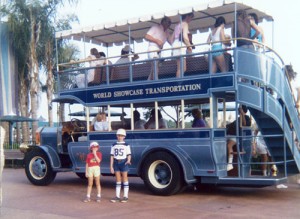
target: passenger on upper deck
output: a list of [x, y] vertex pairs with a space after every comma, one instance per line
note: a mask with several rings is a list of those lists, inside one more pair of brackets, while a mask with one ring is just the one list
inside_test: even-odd
[[[94, 80], [95, 73], [95, 69], [94, 67], [99, 66], [100, 66], [104, 63], [101, 62], [101, 60], [97, 60], [97, 58], [100, 58], [98, 51], [96, 48], [92, 48], [90, 51], [90, 55], [84, 60], [89, 62], [89, 67], [92, 67], [92, 68], [88, 70], [87, 75], [87, 83], [95, 81]], [[85, 74], [80, 74], [76, 76], [76, 83], [79, 88], [81, 88], [85, 87]]]
[[129, 56], [132, 55], [134, 56], [132, 58], [131, 61], [134, 61], [140, 57], [137, 54], [133, 53], [133, 52], [129, 45], [126, 45], [121, 51], [121, 58], [119, 58], [115, 64], [124, 64], [130, 62]]
[[192, 111], [192, 115], [194, 118], [192, 125], [193, 128], [202, 127], [206, 127], [206, 123], [205, 122], [202, 118], [201, 111], [198, 109], [193, 109]]
[[[251, 13], [247, 16], [249, 16], [250, 22], [254, 22], [257, 26], [260, 32], [260, 34], [255, 38], [257, 41], [257, 42], [265, 44], [263, 43], [265, 43], [265, 39], [264, 32], [262, 28], [263, 27], [258, 26], [258, 18], [257, 14], [253, 13]], [[252, 28], [251, 29], [251, 39], [254, 36], [256, 31]], [[260, 45], [257, 44], [256, 47], [259, 48], [260, 48]]]
[[251, 126], [251, 120], [249, 116], [247, 115], [246, 114], [248, 110], [248, 109], [246, 106], [242, 105], [240, 105], [238, 109], [239, 111], [239, 115], [238, 119], [231, 123], [226, 126], [227, 130], [227, 134], [229, 138], [228, 139], [227, 144], [228, 156], [228, 160], [227, 171], [229, 171], [234, 168], [233, 167], [232, 163], [233, 161], [233, 146], [236, 145], [237, 140], [236, 137], [236, 123], [238, 120], [238, 127], [240, 128], [244, 126]]
[[[104, 59], [102, 60], [101, 60], [103, 64], [101, 65], [112, 65], [112, 62], [108, 59]], [[106, 58], [106, 54], [103, 52], [99, 52], [100, 59], [101, 58]]]
[[[189, 13], [187, 14], [181, 15], [181, 18], [182, 22], [179, 22], [175, 27], [172, 38], [174, 41], [172, 45], [174, 47], [173, 52], [173, 56], [177, 56], [186, 54], [187, 53], [192, 53], [192, 46], [193, 46], [190, 41], [189, 34], [190, 34], [189, 29], [189, 24], [192, 20], [194, 16], [194, 14], [193, 13]], [[180, 59], [177, 59], [177, 66], [176, 77], [180, 77]], [[184, 58], [183, 63], [183, 72], [187, 71], [186, 70], [186, 61]], [[187, 46], [187, 48], [183, 47], [184, 48], [175, 48], [177, 47], [181, 47], [183, 46]]]
[[[144, 126], [147, 129], [155, 129], [155, 109], [152, 109], [151, 114], [150, 112], [150, 117], [149, 119]], [[159, 129], [164, 128], [168, 128], [168, 126], [166, 120], [162, 118], [162, 114], [161, 114], [160, 110], [156, 111], [158, 112], [158, 127]]]
[[[145, 39], [149, 41], [148, 52], [148, 58], [151, 59], [156, 58], [160, 58], [161, 56], [161, 51], [159, 50], [163, 49], [163, 47], [166, 41], [168, 41], [170, 45], [173, 43], [172, 36], [169, 32], [168, 30], [171, 24], [171, 22], [170, 18], [166, 17], [165, 17], [161, 20], [161, 24], [152, 26], [148, 31], [145, 36]], [[154, 75], [153, 77], [154, 69], [152, 64], [152, 67], [151, 72], [148, 78], [148, 80], [154, 80]], [[157, 74], [158, 69], [158, 67], [156, 70]]]
[[145, 129], [145, 125], [146, 121], [141, 119], [140, 117], [140, 113], [136, 110], [133, 112], [134, 120], [134, 129]]
[[[226, 23], [224, 17], [221, 16], [216, 19], [213, 30], [212, 31], [209, 35], [207, 41], [207, 43], [213, 43], [212, 45], [212, 49], [213, 51], [218, 50], [222, 50], [223, 48], [223, 43], [219, 41], [224, 41], [226, 40], [225, 37], [224, 27]], [[212, 73], [213, 73], [217, 72], [217, 68], [218, 68], [222, 71], [220, 72], [224, 72], [228, 71], [227, 68], [225, 61], [224, 55], [224, 51], [220, 51], [216, 52], [213, 52], [212, 54], [213, 58], [212, 69]]]
[[106, 115], [103, 111], [102, 113], [98, 113], [96, 117], [96, 121], [94, 123], [94, 130], [97, 131], [108, 131], [109, 129], [109, 124], [107, 120], [106, 119]]
[[[233, 24], [232, 31], [232, 35], [233, 37], [251, 39], [256, 39], [257, 37], [260, 33], [258, 26], [254, 23], [256, 22], [251, 22], [245, 10], [241, 10], [237, 11], [237, 21], [236, 26], [237, 24], [237, 30], [235, 35], [235, 23]], [[237, 47], [240, 47], [254, 49], [253, 43], [250, 41], [239, 39], [241, 40], [237, 40]], [[255, 33], [252, 37], [251, 35], [251, 27], [254, 29]]]

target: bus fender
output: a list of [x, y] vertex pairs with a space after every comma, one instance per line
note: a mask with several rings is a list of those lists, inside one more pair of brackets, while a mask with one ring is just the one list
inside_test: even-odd
[[59, 168], [61, 167], [61, 163], [59, 157], [57, 153], [51, 146], [47, 145], [41, 145], [43, 146], [38, 146], [32, 147], [31, 151], [40, 151], [42, 153], [46, 154], [46, 155], [49, 159], [51, 166], [54, 169]]

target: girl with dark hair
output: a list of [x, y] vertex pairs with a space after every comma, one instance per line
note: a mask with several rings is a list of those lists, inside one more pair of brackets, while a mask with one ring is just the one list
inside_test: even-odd
[[213, 30], [211, 32], [207, 40], [207, 43], [212, 43], [212, 50], [217, 52], [213, 52], [212, 55], [213, 59], [212, 68], [212, 73], [215, 73], [217, 70], [218, 67], [221, 71], [221, 72], [225, 72], [228, 71], [225, 63], [224, 52], [223, 50], [222, 52], [223, 46], [223, 45], [221, 41], [225, 41], [226, 40], [225, 37], [224, 27], [226, 23], [224, 17], [221, 16], [216, 19]]
[[[250, 20], [250, 23], [254, 23], [256, 24], [259, 31], [260, 32], [255, 39], [256, 40], [258, 41], [256, 42], [263, 43], [264, 45], [265, 41], [264, 32], [262, 28], [259, 26], [258, 25], [258, 18], [257, 14], [253, 13], [250, 13], [248, 16]], [[253, 28], [251, 28], [251, 32], [250, 33], [252, 39], [255, 36], [256, 32], [257, 31]], [[257, 46], [258, 47], [259, 47], [258, 43]]]

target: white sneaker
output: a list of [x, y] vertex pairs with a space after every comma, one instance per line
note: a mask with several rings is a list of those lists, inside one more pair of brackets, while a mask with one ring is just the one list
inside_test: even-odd
[[297, 182], [300, 186], [300, 179], [298, 179]]
[[229, 171], [233, 169], [233, 166], [230, 162], [227, 166], [227, 171]]
[[283, 184], [280, 184], [275, 187], [278, 189], [285, 189], [289, 187]]

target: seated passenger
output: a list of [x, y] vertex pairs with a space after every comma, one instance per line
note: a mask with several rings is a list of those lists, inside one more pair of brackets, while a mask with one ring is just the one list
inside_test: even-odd
[[[246, 114], [248, 110], [248, 109], [246, 106], [242, 105], [240, 105], [238, 109], [239, 111], [239, 115], [238, 119], [231, 123], [226, 126], [227, 130], [228, 139], [227, 141], [228, 159], [227, 171], [229, 171], [233, 169], [233, 164], [232, 166], [233, 158], [233, 146], [236, 145], [237, 140], [236, 137], [236, 121], [238, 121], [238, 127], [247, 126], [251, 126], [251, 120], [249, 116], [247, 115]], [[241, 120], [242, 124], [240, 124], [240, 122]]]
[[[76, 83], [78, 88], [82, 88], [85, 87], [86, 82], [86, 80], [88, 84], [89, 83], [94, 81], [95, 71], [96, 69], [94, 68], [92, 68], [87, 71], [87, 74], [80, 74], [76, 76]], [[89, 67], [93, 67], [100, 66], [102, 65], [101, 60], [96, 60], [99, 58], [100, 58], [98, 51], [96, 48], [92, 48], [90, 51], [90, 55], [84, 60], [89, 62]]]
[[192, 111], [192, 115], [194, 118], [192, 125], [193, 128], [200, 127], [206, 127], [206, 123], [205, 122], [202, 118], [201, 111], [198, 109], [193, 109]]
[[136, 110], [133, 112], [134, 120], [134, 129], [145, 129], [144, 124], [145, 126], [146, 121], [141, 119], [140, 117], [140, 113]]
[[106, 115], [103, 111], [102, 113], [98, 113], [96, 117], [96, 121], [94, 123], [94, 130], [97, 131], [108, 131], [109, 129], [109, 124], [107, 120], [106, 122]]
[[[155, 109], [152, 109], [149, 120], [146, 122], [145, 127], [147, 129], [155, 129]], [[162, 115], [159, 109], [158, 112], [158, 127], [159, 129], [164, 128], [168, 128], [167, 122], [166, 120], [162, 118]]]
[[133, 52], [129, 45], [126, 45], [121, 51], [121, 57], [117, 60], [115, 64], [124, 64], [130, 62], [129, 55], [130, 57], [130, 54], [134, 56], [132, 57], [131, 61], [134, 61], [139, 58], [139, 56]]
[[[112, 65], [112, 62], [108, 59], [103, 59], [101, 60], [102, 64], [103, 65]], [[106, 58], [106, 54], [103, 52], [99, 52], [100, 59], [101, 58]]]

